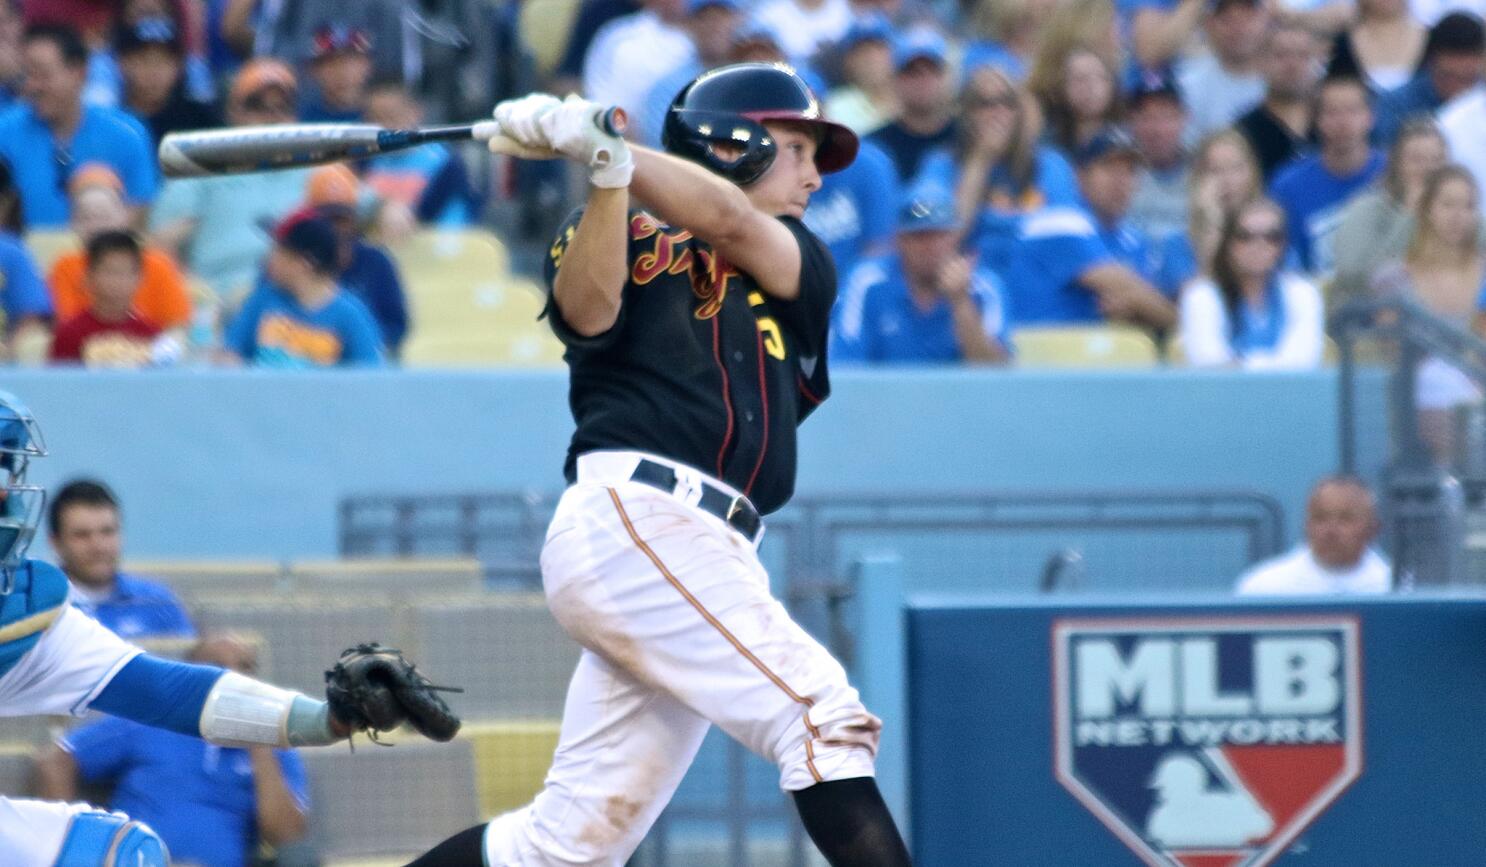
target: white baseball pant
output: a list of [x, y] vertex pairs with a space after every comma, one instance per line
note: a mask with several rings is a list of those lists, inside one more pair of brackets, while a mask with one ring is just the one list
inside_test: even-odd
[[[771, 593], [754, 545], [721, 520], [697, 508], [704, 482], [736, 496], [729, 487], [693, 469], [658, 457], [632, 452], [593, 452], [578, 458], [578, 482], [563, 493], [548, 532], [540, 563], [549, 606], [562, 627], [585, 648], [569, 686], [558, 747], [543, 788], [531, 805], [494, 819], [485, 832], [486, 858], [491, 867], [542, 865], [622, 865], [636, 849], [678, 785], [712, 723], [780, 768], [782, 789], [793, 792], [824, 781], [872, 776], [881, 722], [866, 711], [840, 664], [796, 623]], [[674, 494], [629, 479], [642, 458], [672, 467], [680, 480]]]

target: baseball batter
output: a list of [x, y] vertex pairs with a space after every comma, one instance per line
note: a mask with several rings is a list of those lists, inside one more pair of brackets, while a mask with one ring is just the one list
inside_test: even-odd
[[[316, 700], [215, 667], [182, 663], [153, 657], [127, 643], [68, 604], [68, 579], [58, 568], [23, 556], [41, 518], [43, 491], [24, 482], [29, 461], [46, 453], [33, 417], [14, 396], [0, 390], [0, 716], [75, 714], [91, 709], [230, 746], [264, 744], [282, 747], [331, 744], [356, 731], [392, 729], [406, 719], [421, 732], [440, 741], [452, 738], [459, 723], [407, 662], [374, 645], [348, 650], [329, 677], [328, 701]], [[81, 804], [62, 804], [0, 798], [0, 867], [164, 867], [168, 862], [164, 847], [148, 826]]]
[[500, 104], [494, 112], [504, 134], [534, 156], [562, 156], [589, 168], [593, 185], [585, 207], [564, 226], [549, 252], [547, 317], [566, 348], [575, 431], [565, 468], [567, 487], [549, 529], [540, 561], [546, 594], [557, 621], [585, 648], [569, 687], [558, 747], [543, 790], [531, 805], [455, 835], [414, 865], [622, 865], [637, 847], [684, 775], [711, 723], [775, 764], [811, 838], [833, 865], [905, 865], [910, 858], [872, 778], [881, 722], [865, 709], [840, 664], [772, 599], [756, 550], [764, 530], [760, 516], [781, 507], [792, 493], [796, 469], [796, 426], [830, 393], [824, 347], [837, 278], [829, 253], [799, 220], [823, 172], [839, 171], [853, 160], [858, 140], [848, 129], [824, 120], [817, 99], [794, 71], [781, 65], [741, 64], [705, 73], [682, 91], [666, 115], [664, 153], [630, 145], [601, 131], [593, 120], [603, 107], [572, 96], [564, 102], [543, 93]]

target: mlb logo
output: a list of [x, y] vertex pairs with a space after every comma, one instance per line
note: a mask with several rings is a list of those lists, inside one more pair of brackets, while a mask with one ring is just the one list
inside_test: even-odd
[[1148, 864], [1164, 867], [1258, 867], [1272, 862], [1361, 774], [1362, 758], [1358, 623], [1351, 617], [1208, 617], [1145, 619], [1067, 619], [1053, 624], [1055, 771], [1058, 781]]

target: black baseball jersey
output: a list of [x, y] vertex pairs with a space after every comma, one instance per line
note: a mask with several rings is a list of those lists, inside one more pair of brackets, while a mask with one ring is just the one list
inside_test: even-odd
[[[743, 492], [763, 514], [779, 508], [792, 495], [796, 471], [796, 427], [829, 393], [825, 346], [836, 287], [836, 272], [827, 249], [797, 218], [779, 218], [797, 239], [801, 253], [800, 294], [789, 302], [767, 295], [752, 277], [737, 270], [687, 230], [669, 227], [645, 211], [632, 211], [629, 218], [629, 273], [616, 323], [605, 333], [586, 339], [567, 326], [550, 296], [545, 313], [566, 348], [564, 357], [570, 368], [570, 406], [577, 425], [564, 470], [569, 483], [575, 480], [577, 455], [596, 450], [636, 450], [663, 456], [706, 472]], [[549, 292], [582, 212], [568, 219], [549, 251], [545, 267]]]

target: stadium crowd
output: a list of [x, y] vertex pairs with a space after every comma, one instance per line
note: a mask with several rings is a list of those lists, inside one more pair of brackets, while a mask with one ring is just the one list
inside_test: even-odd
[[[496, 100], [534, 89], [573, 91], [629, 111], [635, 140], [658, 146], [666, 107], [681, 86], [705, 70], [740, 61], [789, 62], [811, 81], [829, 113], [864, 136], [860, 156], [848, 170], [825, 177], [805, 220], [834, 253], [840, 280], [832, 349], [838, 363], [1015, 363], [1018, 332], [1070, 325], [1124, 324], [1150, 334], [1170, 359], [1194, 366], [1303, 370], [1323, 363], [1326, 314], [1352, 298], [1405, 297], [1486, 334], [1480, 186], [1486, 169], [1486, 35], [1476, 0], [643, 0], [328, 2], [314, 0], [2, 0], [0, 7], [0, 357], [10, 362], [122, 367], [204, 364], [292, 367], [395, 364], [415, 321], [396, 251], [421, 228], [486, 228], [512, 248], [537, 248], [580, 193], [561, 163], [517, 163], [477, 149], [433, 145], [338, 167], [163, 181], [153, 156], [162, 135], [183, 129], [312, 121], [363, 121], [398, 127], [482, 116]], [[1420, 402], [1451, 405], [1476, 396], [1474, 387], [1442, 365]]]

